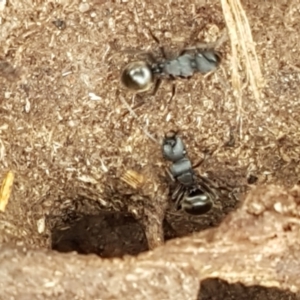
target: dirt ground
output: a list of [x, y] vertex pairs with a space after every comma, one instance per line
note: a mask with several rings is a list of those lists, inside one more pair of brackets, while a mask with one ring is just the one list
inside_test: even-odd
[[[226, 42], [219, 49], [223, 56], [221, 68], [208, 76], [196, 75], [189, 80], [176, 80], [176, 97], [169, 102], [172, 88], [166, 81], [155, 96], [147, 93], [133, 97], [132, 93], [121, 88], [119, 79], [122, 68], [130, 61], [136, 58], [130, 50], [150, 50], [161, 59], [158, 45], [148, 32], [150, 28], [172, 58], [186, 46], [194, 45], [199, 41], [212, 42], [218, 39], [226, 26], [219, 1], [88, 1], [9, 1], [0, 14], [0, 170], [3, 177], [9, 169], [15, 173], [13, 192], [5, 213], [0, 214], [1, 243], [28, 244], [33, 248], [51, 248], [63, 252], [74, 250], [84, 254], [93, 253], [106, 257], [132, 255], [162, 245], [164, 241], [218, 225], [228, 213], [238, 207], [248, 190], [258, 185], [273, 184], [290, 187], [299, 183], [300, 122], [299, 75], [300, 65], [298, 51], [300, 1], [242, 1], [250, 23], [257, 52], [266, 83], [259, 106], [248, 87], [247, 77], [242, 79], [244, 87], [242, 125], [237, 122], [237, 105], [231, 85], [230, 43]], [[175, 210], [168, 196], [171, 190], [166, 174], [167, 163], [162, 158], [160, 143], [165, 133], [177, 129], [187, 146], [189, 156], [194, 164], [204, 161], [195, 171], [211, 178], [219, 188], [220, 197], [211, 212], [201, 217], [191, 217]], [[246, 288], [235, 285], [228, 286], [217, 280], [204, 282], [203, 295], [198, 299], [240, 299]], [[146, 178], [145, 184], [139, 189], [132, 188], [120, 179], [127, 170], [135, 170]], [[259, 299], [298, 299], [286, 292], [254, 287], [249, 293], [267, 293]], [[134, 111], [138, 118], [127, 112], [124, 100], [132, 107], [139, 101], [146, 102]], [[158, 143], [149, 138], [145, 131], [151, 134]], [[217, 294], [221, 291], [225, 291], [221, 298]]]

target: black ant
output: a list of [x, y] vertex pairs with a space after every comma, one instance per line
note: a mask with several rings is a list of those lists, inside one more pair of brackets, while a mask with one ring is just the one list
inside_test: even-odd
[[[148, 61], [143, 60], [131, 62], [124, 67], [121, 76], [121, 83], [126, 88], [139, 93], [150, 90], [153, 85], [155, 85], [153, 93], [154, 95], [156, 93], [161, 83], [161, 79], [166, 79], [173, 80], [177, 78], [183, 78], [187, 79], [191, 77], [196, 73], [200, 73], [205, 74], [213, 71], [220, 65], [221, 59], [221, 54], [212, 48], [208, 49], [204, 49], [195, 47], [190, 47], [183, 50], [179, 55], [179, 56], [173, 59], [168, 59], [166, 55], [163, 47], [160, 47], [164, 61], [157, 61], [151, 52], [142, 52], [141, 54], [147, 55]], [[159, 43], [158, 39], [150, 32], [155, 41]]]
[[172, 200], [174, 200], [177, 209], [183, 209], [186, 213], [194, 215], [201, 215], [210, 211], [213, 206], [213, 200], [217, 197], [213, 191], [203, 177], [201, 177], [201, 182], [197, 179], [190, 160], [186, 156], [186, 151], [185, 146], [181, 138], [173, 132], [169, 132], [164, 138], [162, 147], [162, 151], [164, 158], [173, 162], [169, 170], [172, 176], [179, 184], [177, 188], [172, 195]]

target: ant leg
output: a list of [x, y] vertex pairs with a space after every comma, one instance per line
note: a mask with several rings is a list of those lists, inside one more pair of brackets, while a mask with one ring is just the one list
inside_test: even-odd
[[174, 201], [175, 201], [175, 205], [177, 209], [179, 208], [180, 204], [181, 201], [185, 193], [184, 188], [180, 185], [176, 187], [171, 196], [171, 200]]
[[155, 36], [150, 28], [148, 28], [149, 32], [151, 36], [157, 44], [161, 44], [160, 43], [159, 39]]
[[[150, 94], [153, 96], [155, 96], [157, 92], [157, 91], [161, 85], [162, 84], [162, 80], [161, 79], [157, 79], [155, 83], [155, 85], [152, 93]], [[134, 105], [131, 109], [133, 111], [145, 104], [145, 102], [146, 102], [144, 98], [141, 98], [139, 102]], [[129, 110], [127, 110], [122, 116], [122, 117], [126, 116], [129, 112]], [[132, 97], [134, 97], [133, 99], [134, 101], [135, 97], [141, 97], [137, 94], [136, 94]]]
[[199, 167], [204, 163], [208, 156], [208, 155], [205, 151], [204, 153], [204, 157], [200, 159], [194, 164], [193, 164], [192, 168], [195, 169]]
[[162, 83], [162, 80], [161, 79], [157, 79], [155, 83], [155, 84], [152, 94], [151, 92], [152, 96], [155, 96], [158, 90]]
[[160, 50], [162, 55], [165, 60], [167, 60], [167, 57], [165, 49], [163, 46], [160, 46]]
[[188, 51], [191, 50], [203, 50], [219, 48], [222, 44], [228, 40], [228, 36], [227, 29], [224, 29], [221, 35], [216, 41], [208, 43], [197, 43], [196, 46], [188, 46], [184, 48]]
[[[214, 199], [217, 199], [218, 197], [218, 196], [215, 191], [215, 189], [218, 189], [218, 185], [217, 187], [212, 181], [207, 178], [204, 178], [206, 177], [200, 175], [199, 177], [201, 180], [200, 186], [208, 193], [213, 195]], [[209, 187], [212, 186], [213, 188]]]
[[159, 47], [163, 58], [166, 59], [167, 59], [167, 57], [165, 49], [162, 45], [161, 47], [161, 44], [159, 40], [153, 33], [150, 29], [150, 28], [148, 29], [151, 36], [154, 40], [160, 47]]
[[138, 55], [142, 55], [146, 56], [146, 57], [151, 63], [155, 63], [156, 62], [156, 58], [154, 56], [151, 52], [146, 52], [142, 53], [142, 52]]
[[169, 105], [174, 98], [176, 94], [176, 85], [173, 81], [172, 86], [172, 92], [169, 102]]
[[190, 49], [186, 48], [182, 49], [179, 53], [179, 56], [181, 56], [188, 52]]

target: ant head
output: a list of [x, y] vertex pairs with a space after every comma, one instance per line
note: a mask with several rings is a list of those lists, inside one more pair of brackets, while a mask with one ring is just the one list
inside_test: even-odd
[[128, 89], [130, 89], [137, 92], [141, 92], [149, 90], [153, 84], [154, 80], [151, 68], [146, 62], [142, 61], [135, 61], [137, 62], [132, 62], [127, 65], [124, 69], [121, 76], [121, 81], [123, 85], [124, 86]]

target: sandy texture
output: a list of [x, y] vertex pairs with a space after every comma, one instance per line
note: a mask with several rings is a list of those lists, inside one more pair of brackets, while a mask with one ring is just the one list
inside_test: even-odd
[[[170, 82], [165, 82], [154, 97], [148, 93], [134, 96], [121, 88], [119, 78], [122, 68], [134, 58], [133, 51], [150, 50], [161, 59], [158, 45], [149, 33], [149, 28], [173, 58], [185, 47], [202, 42], [215, 42], [226, 27], [220, 1], [100, 1], [13, 1], [0, 1], [0, 171], [3, 176], [10, 170], [15, 174], [13, 191], [5, 212], [0, 214], [0, 242], [12, 245], [24, 245], [38, 249], [49, 249], [53, 244], [51, 238], [56, 230], [65, 230], [79, 226], [76, 222], [89, 216], [102, 216], [102, 210], [130, 213], [140, 225], [132, 225], [138, 237], [141, 225], [145, 232], [150, 250], [163, 245], [165, 240], [216, 226], [238, 206], [252, 185], [279, 184], [279, 190], [299, 183], [299, 108], [299, 13], [300, 5], [298, 1], [246, 1], [242, 3], [249, 21], [263, 77], [266, 83], [259, 102], [255, 99], [249, 85], [245, 64], [241, 64], [239, 71], [242, 93], [239, 102], [232, 86], [232, 40], [218, 46], [223, 58], [221, 69], [207, 76], [196, 75], [189, 80], [176, 80], [177, 94], [170, 102], [172, 88]], [[175, 211], [169, 199], [169, 185], [159, 143], [168, 130], [178, 130], [187, 146], [189, 156], [194, 164], [204, 160], [196, 171], [209, 177], [219, 189], [220, 197], [210, 214], [195, 218]], [[130, 188], [121, 178], [128, 169], [138, 172], [146, 179], [139, 189]], [[180, 277], [182, 287], [186, 285], [190, 298], [197, 294], [196, 287], [202, 275], [195, 278], [196, 265], [189, 278]], [[95, 226], [94, 238], [101, 233], [101, 223], [81, 222], [81, 231], [88, 235]], [[58, 263], [78, 259], [79, 270], [83, 261], [96, 259], [54, 255]], [[87, 245], [83, 252], [102, 254], [92, 237], [92, 245]], [[132, 107], [140, 101], [146, 102], [134, 111], [136, 115], [129, 114], [124, 101]], [[271, 277], [254, 280], [250, 272], [248, 284], [265, 284]], [[134, 253], [145, 250], [142, 236]], [[294, 281], [281, 281], [279, 287], [290, 288]], [[237, 277], [223, 276], [221, 272], [215, 275], [235, 282]], [[27, 256], [16, 251], [15, 255], [22, 260]], [[168, 248], [172, 252], [177, 251], [174, 243]], [[38, 261], [42, 262], [46, 254], [40, 253]], [[161, 254], [163, 262], [169, 254]], [[191, 243], [189, 238], [179, 243]], [[157, 142], [150, 139], [149, 133]]]

